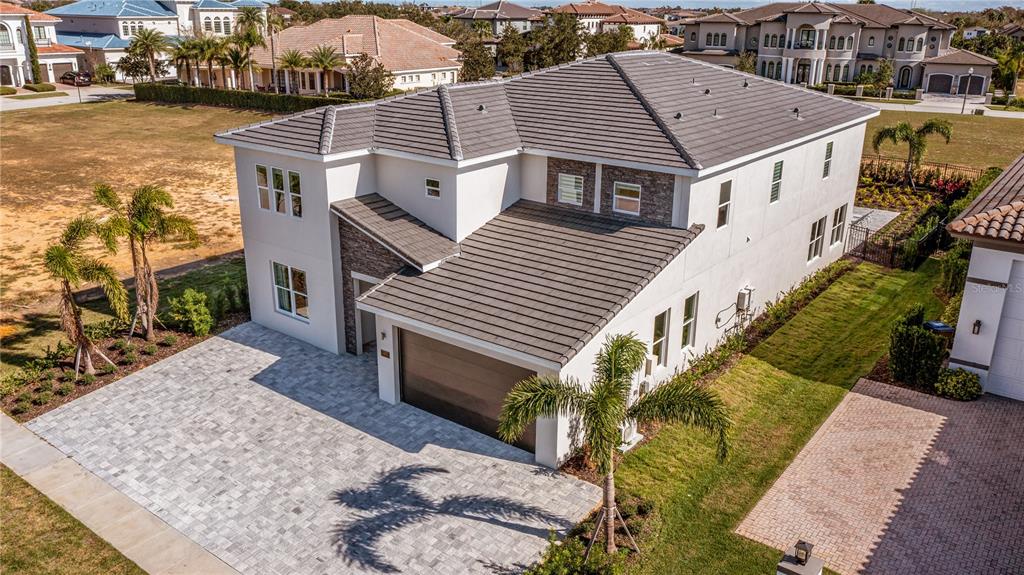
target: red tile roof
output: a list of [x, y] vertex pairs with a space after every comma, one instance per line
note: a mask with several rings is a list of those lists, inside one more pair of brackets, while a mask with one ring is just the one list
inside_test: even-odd
[[41, 55], [52, 54], [73, 54], [82, 53], [82, 50], [66, 45], [55, 43], [47, 46], [37, 46], [37, 53]]
[[1024, 155], [1022, 155], [985, 189], [959, 217], [947, 226], [952, 233], [971, 238], [985, 238], [1024, 243]]
[[46, 21], [51, 22], [61, 22], [60, 18], [12, 4], [4, 2], [0, 2], [0, 14], [5, 15], [28, 15], [30, 20], [34, 22], [38, 21], [42, 22]]

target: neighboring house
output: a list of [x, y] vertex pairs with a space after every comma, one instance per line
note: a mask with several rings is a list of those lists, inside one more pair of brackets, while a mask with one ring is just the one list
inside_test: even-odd
[[634, 39], [638, 41], [650, 39], [660, 34], [665, 23], [663, 19], [619, 5], [609, 5], [594, 0], [581, 3], [571, 3], [549, 10], [551, 14], [563, 13], [572, 15], [579, 21], [584, 31], [590, 33], [614, 31], [620, 26], [625, 25], [630, 27], [633, 31]]
[[988, 29], [978, 26], [972, 26], [963, 29], [962, 33], [964, 39], [969, 40], [981, 37], [989, 33]]
[[[76, 48], [59, 43], [54, 26], [60, 22], [59, 18], [8, 3], [0, 3], [0, 85], [18, 87], [30, 82], [56, 82], [65, 72], [78, 70], [78, 58], [82, 53]], [[37, 56], [42, 77], [33, 79], [31, 64], [27, 43], [26, 16], [37, 48]]]
[[953, 236], [973, 242], [970, 262], [949, 367], [961, 367], [979, 374], [986, 392], [1024, 400], [1024, 154], [1012, 164], [955, 220], [946, 227]]
[[496, 37], [500, 36], [506, 27], [511, 26], [521, 33], [529, 31], [544, 21], [545, 17], [543, 12], [530, 8], [523, 7], [504, 0], [500, 0], [477, 8], [468, 8], [453, 17], [468, 27], [475, 27], [477, 22], [487, 22], [491, 28], [491, 36]]
[[706, 15], [701, 12], [686, 10], [669, 10], [660, 12], [652, 11], [652, 15], [661, 16], [666, 20], [668, 29], [670, 33], [681, 37], [683, 36], [687, 25], [694, 23], [699, 18]]
[[1006, 35], [1018, 41], [1024, 42], [1024, 26], [1016, 23], [1012, 23], [1006, 25], [999, 29], [998, 33], [1002, 35]]
[[[275, 46], [277, 56], [287, 49], [295, 49], [307, 54], [319, 45], [333, 46], [346, 63], [365, 53], [372, 57], [394, 76], [394, 89], [409, 90], [456, 82], [461, 63], [459, 62], [460, 52], [454, 48], [455, 41], [432, 30], [405, 19], [388, 19], [367, 15], [350, 15], [339, 19], [324, 19], [308, 25], [297, 25], [285, 29], [276, 35]], [[289, 84], [291, 91], [306, 94], [321, 90], [319, 71], [309, 69], [292, 75]], [[272, 85], [272, 57], [268, 38], [266, 48], [254, 48], [253, 59], [262, 69], [257, 83], [264, 87]], [[343, 65], [327, 75], [328, 90], [348, 91], [347, 66]], [[285, 86], [285, 71], [278, 66], [277, 84], [283, 90]]]
[[[377, 354], [379, 394], [385, 402], [407, 402], [493, 436], [504, 395], [515, 383], [533, 373], [590, 380], [595, 355], [608, 335], [633, 332], [650, 344], [649, 364], [636, 381], [636, 394], [676, 372], [803, 279], [843, 255], [848, 220], [853, 204], [866, 121], [879, 113], [875, 108], [661, 52], [635, 51], [601, 56], [506, 79], [453, 85], [365, 104], [322, 108], [217, 134], [217, 141], [234, 146], [252, 318], [256, 322], [333, 352]], [[541, 420], [524, 443], [542, 464], [557, 465], [571, 450], [568, 420]]]
[[903, 90], [922, 88], [928, 92], [947, 94], [968, 92], [981, 95], [987, 88], [993, 71], [991, 62], [960, 56], [949, 59], [945, 56], [958, 51], [949, 45], [956, 28], [922, 13], [877, 4], [775, 3], [743, 11], [716, 14], [700, 18], [686, 28], [685, 55], [718, 64], [732, 66], [741, 51], [757, 52], [757, 74], [789, 83], [820, 84], [830, 82], [852, 82], [859, 75], [876, 70], [878, 59], [889, 59], [893, 62], [895, 88]]

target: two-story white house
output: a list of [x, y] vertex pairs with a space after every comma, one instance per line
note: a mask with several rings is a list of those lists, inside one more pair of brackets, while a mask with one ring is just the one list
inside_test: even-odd
[[[0, 85], [15, 87], [34, 82], [57, 82], [65, 72], [78, 70], [78, 58], [81, 54], [80, 50], [58, 42], [55, 26], [60, 22], [59, 18], [8, 3], [0, 3]], [[33, 78], [27, 33], [31, 33], [35, 44], [40, 74], [40, 78]]]
[[651, 39], [661, 34], [665, 21], [661, 18], [620, 5], [605, 4], [596, 0], [588, 0], [581, 3], [570, 3], [548, 10], [552, 14], [562, 13], [573, 16], [580, 24], [583, 31], [587, 33], [596, 33], [613, 31], [622, 26], [627, 26], [632, 30], [634, 38], [637, 42]]
[[473, 8], [468, 8], [452, 17], [467, 27], [475, 27], [480, 22], [485, 22], [490, 28], [492, 37], [499, 37], [507, 27], [512, 27], [521, 33], [527, 32], [545, 21], [545, 16], [542, 11], [525, 7], [503, 0]]
[[[493, 436], [504, 396], [515, 383], [534, 372], [589, 380], [596, 354], [608, 334], [633, 332], [649, 343], [649, 365], [636, 377], [636, 394], [668, 377], [800, 281], [841, 256], [854, 197], [866, 121], [878, 113], [874, 108], [667, 53], [638, 51], [605, 55], [506, 79], [446, 86], [370, 103], [320, 109], [220, 133], [216, 141], [234, 146], [253, 321], [330, 351], [377, 354], [379, 396], [386, 402], [406, 402]], [[572, 451], [573, 434], [567, 419], [541, 420], [520, 444], [544, 464], [556, 466]]]

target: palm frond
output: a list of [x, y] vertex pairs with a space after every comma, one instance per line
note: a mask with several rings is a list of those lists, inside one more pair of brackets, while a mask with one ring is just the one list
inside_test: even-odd
[[83, 256], [79, 258], [78, 267], [81, 276], [84, 281], [96, 283], [104, 293], [114, 314], [120, 319], [127, 320], [128, 314], [127, 291], [112, 266], [93, 257]]
[[917, 131], [920, 136], [924, 136], [936, 134], [942, 136], [947, 144], [948, 144], [952, 136], [952, 124], [947, 120], [935, 118], [931, 118], [924, 123]]
[[96, 223], [91, 217], [85, 216], [78, 216], [70, 221], [66, 226], [60, 238], [60, 243], [73, 252], [78, 250], [83, 242], [96, 231]]
[[111, 186], [107, 184], [97, 184], [94, 190], [94, 198], [99, 205], [115, 212], [120, 212], [122, 208], [120, 198]]
[[597, 356], [595, 363], [595, 381], [618, 381], [632, 377], [644, 364], [647, 356], [647, 345], [632, 332], [628, 334], [609, 335]]
[[881, 146], [884, 142], [888, 141], [894, 144], [902, 142], [909, 142], [913, 138], [914, 132], [911, 126], [906, 122], [899, 122], [899, 123], [883, 127], [876, 131], [872, 140], [872, 146], [875, 152], [879, 152]]
[[538, 418], [577, 415], [581, 413], [587, 394], [576, 380], [561, 380], [557, 377], [535, 375], [516, 384], [505, 398], [499, 420], [498, 435], [502, 439], [511, 443], [520, 437], [528, 424]]
[[179, 240], [187, 242], [191, 245], [198, 245], [200, 238], [194, 221], [188, 217], [176, 214], [167, 214], [160, 218], [154, 231], [154, 235], [161, 241], [174, 240]]
[[627, 411], [627, 418], [642, 422], [663, 422], [680, 423], [698, 428], [716, 436], [718, 447], [718, 458], [724, 459], [728, 451], [727, 433], [731, 423], [727, 409], [718, 394], [707, 388], [696, 385], [689, 378], [682, 374], [678, 374], [634, 403]]
[[76, 263], [76, 256], [73, 250], [62, 243], [57, 243], [49, 246], [44, 253], [43, 259], [45, 268], [50, 276], [54, 279], [60, 281], [65, 281], [73, 286], [79, 284], [81, 280]]

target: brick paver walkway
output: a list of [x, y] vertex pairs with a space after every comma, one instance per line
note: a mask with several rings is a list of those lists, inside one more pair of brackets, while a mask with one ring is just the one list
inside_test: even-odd
[[244, 324], [34, 420], [27, 426], [91, 471], [242, 573], [489, 573], [533, 562], [546, 545], [548, 529], [566, 529], [599, 503], [599, 488], [532, 464], [531, 454], [406, 405], [391, 406], [377, 399], [374, 355], [336, 356], [254, 324]]
[[783, 550], [801, 538], [810, 541], [829, 567], [844, 575], [867, 573], [894, 575], [905, 574], [1024, 573], [1024, 403], [993, 396], [965, 404], [862, 379], [849, 393], [770, 490], [738, 527], [737, 533]]

